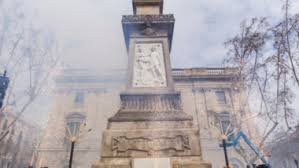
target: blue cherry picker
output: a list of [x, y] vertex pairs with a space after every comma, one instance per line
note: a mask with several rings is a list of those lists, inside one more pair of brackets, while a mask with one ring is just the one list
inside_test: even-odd
[[223, 147], [225, 156], [226, 164], [228, 168], [229, 166], [228, 160], [226, 147], [232, 147], [236, 148], [239, 143], [239, 142], [241, 139], [242, 138], [246, 144], [250, 147], [257, 156], [263, 163], [262, 165], [257, 166], [257, 168], [271, 168], [271, 166], [259, 149], [255, 145], [255, 144], [251, 142], [247, 136], [240, 130], [237, 134], [234, 134], [234, 129], [230, 129], [230, 123], [229, 126], [226, 128], [224, 128], [220, 122], [222, 133], [222, 144], [219, 146]]
[[251, 142], [247, 136], [241, 131], [238, 131], [238, 132], [234, 138], [234, 134], [230, 134], [227, 136], [224, 144], [221, 145], [223, 148], [225, 143], [225, 145], [227, 147], [234, 147], [234, 148], [238, 145], [241, 138], [243, 139], [246, 144], [250, 147], [257, 156], [263, 163], [264, 164], [256, 167], [259, 168], [271, 168], [271, 166], [267, 160], [266, 160], [264, 156], [255, 144]]

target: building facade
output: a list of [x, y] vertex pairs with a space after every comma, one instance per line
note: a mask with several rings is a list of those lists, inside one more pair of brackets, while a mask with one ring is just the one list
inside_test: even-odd
[[[110, 71], [105, 74], [97, 74], [87, 70], [69, 69], [64, 71], [56, 78], [56, 85], [55, 104], [50, 113], [47, 130], [38, 151], [38, 159], [36, 163], [37, 167], [43, 167], [63, 168], [68, 166], [69, 155], [70, 151], [70, 144], [66, 138], [67, 130], [67, 126], [74, 130], [74, 125], [81, 123], [86, 123], [86, 129], [90, 128], [93, 130], [79, 139], [75, 146], [74, 163], [74, 168], [87, 168], [100, 158], [100, 152], [102, 133], [107, 124], [107, 119], [115, 114], [120, 106], [119, 94], [123, 91], [125, 84], [126, 72], [120, 70]], [[172, 73], [174, 81], [175, 90], [181, 92], [183, 110], [187, 113], [193, 116], [194, 123], [200, 130], [200, 137], [203, 159], [211, 163], [216, 168], [220, 168], [224, 166], [224, 158], [223, 149], [220, 145], [221, 126], [226, 128], [231, 122], [232, 127], [243, 130], [245, 132], [252, 133], [252, 123], [248, 122], [239, 122], [243, 119], [247, 117], [249, 112], [247, 107], [243, 101], [243, 89], [238, 86], [238, 80], [237, 70], [233, 68], [195, 68], [191, 69], [173, 69]], [[246, 154], [251, 153], [246, 150], [242, 152], [238, 151], [233, 148], [229, 148], [229, 161], [237, 168], [243, 168], [250, 162]]]
[[84, 168], [91, 167], [92, 163], [99, 159], [100, 153], [101, 132], [105, 129], [107, 118], [113, 113], [112, 111], [116, 112], [119, 106], [118, 96], [124, 81], [124, 74], [120, 71], [111, 71], [104, 75], [99, 75], [87, 70], [68, 69], [62, 72], [62, 74], [56, 77], [56, 93], [54, 97], [55, 102], [48, 120], [48, 126], [38, 151], [38, 159], [36, 163], [37, 167], [46, 167], [44, 166], [59, 168], [68, 167], [70, 152], [70, 144], [66, 137], [67, 135], [67, 126], [74, 125], [77, 123], [86, 123], [86, 128], [90, 128], [93, 130], [84, 136], [75, 144], [74, 167], [80, 167]]

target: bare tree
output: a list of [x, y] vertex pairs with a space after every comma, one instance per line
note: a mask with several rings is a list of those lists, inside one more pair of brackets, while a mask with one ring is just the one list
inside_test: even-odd
[[9, 131], [9, 130], [21, 116], [25, 112], [29, 109], [32, 104], [36, 102], [37, 97], [42, 94], [48, 92], [48, 86], [50, 77], [59, 60], [58, 53], [58, 46], [53, 34], [45, 29], [33, 24], [32, 16], [28, 15], [24, 7], [24, 1], [16, 0], [2, 0], [0, 3], [0, 69], [6, 69], [11, 82], [7, 92], [6, 100], [2, 110], [11, 109], [16, 112], [16, 117], [8, 126], [3, 135], [0, 136], [0, 141], [5, 136], [5, 132]]
[[[264, 128], [262, 138], [259, 139], [258, 146], [262, 148], [267, 140], [279, 125], [289, 131], [294, 123], [292, 119], [294, 110], [291, 107], [294, 96], [293, 90], [299, 86], [298, 72], [299, 64], [299, 47], [299, 14], [291, 15], [290, 12], [290, 0], [285, 0], [283, 7], [283, 18], [275, 24], [268, 24], [270, 23], [267, 18], [254, 18], [249, 21], [242, 21], [240, 28], [240, 32], [234, 37], [226, 42], [225, 44], [228, 49], [228, 53], [225, 62], [227, 65], [239, 67], [239, 76], [241, 80], [239, 84], [247, 90], [244, 101], [240, 104], [244, 104], [238, 109], [243, 112], [245, 107], [246, 108], [252, 97], [256, 100], [258, 96], [260, 99], [259, 108], [253, 109], [252, 116], [262, 118], [266, 124]], [[256, 158], [251, 159], [255, 160]]]

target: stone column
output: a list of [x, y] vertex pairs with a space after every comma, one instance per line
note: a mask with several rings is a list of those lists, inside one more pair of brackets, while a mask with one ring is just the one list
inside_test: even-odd
[[129, 59], [128, 69], [129, 69], [126, 91], [120, 94], [121, 102], [121, 107], [117, 113], [109, 119], [107, 130], [103, 134], [102, 143], [101, 160], [92, 167], [95, 168], [142, 168], [137, 166], [144, 161], [144, 166], [154, 165], [155, 168], [167, 168], [160, 165], [178, 168], [210, 168], [211, 164], [205, 163], [202, 159], [200, 143], [200, 134], [198, 129], [193, 126], [193, 118], [182, 110], [180, 93], [175, 91], [172, 77], [170, 59], [170, 54], [173, 30], [175, 20], [173, 15], [167, 15], [163, 14], [163, 0], [133, 0], [134, 15], [127, 15], [123, 16], [122, 23]]

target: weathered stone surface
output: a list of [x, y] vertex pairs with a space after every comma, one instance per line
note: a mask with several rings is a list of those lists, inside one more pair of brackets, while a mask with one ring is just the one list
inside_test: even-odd
[[108, 120], [114, 122], [134, 121], [175, 121], [192, 120], [192, 117], [182, 112], [134, 112], [136, 113], [128, 112], [119, 112], [113, 117]]
[[169, 130], [137, 130], [127, 131], [123, 130], [115, 131], [105, 131], [103, 135], [102, 148], [102, 157], [148, 157], [157, 156], [161, 157], [182, 156], [191, 155], [200, 157], [201, 153], [199, 143], [199, 134], [197, 130], [193, 129]]
[[170, 158], [136, 158], [132, 160], [134, 161], [133, 162], [132, 164], [134, 168], [171, 168], [171, 165]]
[[99, 162], [94, 164], [91, 168], [132, 168], [131, 159], [127, 158], [107, 158], [109, 159], [102, 158]]
[[193, 121], [192, 117], [182, 111], [181, 100], [180, 93], [174, 92], [170, 93], [159, 93], [161, 94], [156, 93], [152, 94], [146, 93], [123, 93], [120, 95], [121, 101], [121, 108], [113, 117], [109, 118], [109, 122], [123, 122], [154, 121]]
[[[193, 156], [189, 157], [175, 157], [169, 158], [170, 160], [170, 164], [172, 168], [212, 168], [211, 164], [198, 159], [197, 157], [191, 157]], [[134, 166], [134, 159], [132, 158], [123, 158], [117, 159], [107, 158], [103, 158], [100, 162], [92, 166], [92, 168], [137, 168], [135, 167]]]
[[[174, 29], [174, 24], [175, 20], [173, 15], [169, 14], [165, 15], [124, 15], [122, 19], [123, 30], [126, 44], [128, 50], [131, 44], [129, 44], [132, 37], [139, 37], [150, 38], [154, 37], [158, 38], [161, 37], [165, 37], [168, 39], [168, 43], [169, 45], [168, 49], [171, 49], [173, 33]], [[147, 33], [150, 32], [152, 33]]]
[[167, 112], [182, 111], [180, 95], [180, 93], [155, 93], [157, 94], [141, 93], [137, 94], [137, 93], [133, 94], [127, 93], [123, 93], [120, 95], [121, 101], [121, 107], [120, 111], [125, 112]]
[[174, 16], [173, 14], [164, 14], [162, 15], [123, 15], [122, 22], [123, 23], [144, 23], [148, 22], [159, 23], [173, 23], [175, 21]]
[[163, 0], [133, 0], [133, 8], [134, 14], [141, 15], [158, 14], [162, 14], [163, 12]]
[[111, 130], [133, 130], [148, 129], [152, 130], [164, 128], [162, 129], [168, 129], [172, 130], [179, 129], [188, 129], [193, 128], [193, 120], [181, 120], [179, 121], [151, 121], [133, 122], [109, 122], [108, 125], [108, 129]]

